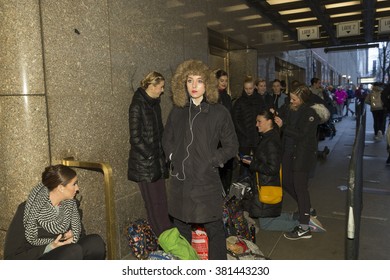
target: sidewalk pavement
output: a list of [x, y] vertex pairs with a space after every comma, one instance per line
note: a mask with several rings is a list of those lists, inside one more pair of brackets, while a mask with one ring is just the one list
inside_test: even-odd
[[[312, 206], [317, 210], [317, 218], [325, 228], [327, 232], [313, 233], [312, 239], [289, 240], [283, 237], [283, 232], [259, 231], [256, 239], [259, 246], [264, 255], [272, 259], [279, 260], [345, 260], [346, 222], [347, 193], [346, 189], [348, 177], [348, 167], [355, 136], [355, 126], [356, 122], [354, 117], [348, 116], [336, 124], [337, 133], [333, 139], [327, 139], [319, 142], [319, 150], [322, 150], [325, 146], [329, 146], [330, 152], [326, 160], [317, 162], [314, 178], [310, 179], [309, 188]], [[363, 167], [363, 205], [360, 234], [359, 259], [366, 260], [390, 260], [390, 243], [388, 239], [390, 231], [390, 166], [386, 166], [387, 155], [385, 138], [381, 141], [374, 141], [372, 115], [367, 106], [367, 115], [366, 136]], [[296, 202], [291, 199], [287, 193], [284, 197], [283, 211], [293, 212], [297, 210]]]

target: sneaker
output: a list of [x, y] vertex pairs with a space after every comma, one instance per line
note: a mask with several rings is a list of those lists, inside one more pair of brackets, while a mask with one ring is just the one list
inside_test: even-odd
[[296, 226], [293, 231], [285, 233], [284, 232], [284, 237], [290, 240], [307, 239], [311, 238], [312, 236], [311, 232], [310, 227], [306, 230], [303, 230], [301, 226], [299, 225], [300, 226]]
[[316, 218], [312, 217], [310, 217], [309, 226], [312, 232], [326, 232], [326, 230], [323, 226], [321, 222]]

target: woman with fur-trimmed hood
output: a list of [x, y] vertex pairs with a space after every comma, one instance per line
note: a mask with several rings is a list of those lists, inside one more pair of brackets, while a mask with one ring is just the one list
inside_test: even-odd
[[[181, 234], [190, 242], [192, 238], [191, 231], [191, 224], [204, 224], [209, 240], [209, 259], [226, 259], [226, 245], [224, 229], [222, 221], [222, 186], [217, 167], [223, 167], [226, 161], [235, 156], [238, 151], [238, 142], [233, 123], [229, 112], [223, 105], [218, 103], [217, 81], [215, 76], [203, 62], [195, 60], [188, 60], [179, 65], [172, 79], [171, 83], [174, 107], [169, 116], [165, 128], [163, 138], [163, 146], [166, 155], [170, 161], [170, 187], [168, 191], [169, 203], [169, 212]], [[217, 148], [220, 141], [221, 147]]]
[[312, 237], [310, 227], [309, 229], [310, 213], [314, 212], [311, 208], [310, 193], [309, 195], [308, 184], [309, 176], [316, 162], [318, 146], [317, 137], [317, 126], [322, 123], [328, 120], [330, 113], [323, 104], [312, 104], [310, 89], [306, 86], [301, 84], [297, 89], [290, 93], [290, 104], [287, 105], [282, 115], [275, 117], [275, 121], [282, 130], [283, 155], [282, 160], [282, 171], [283, 189], [297, 202], [299, 214], [299, 225], [292, 232], [288, 232], [283, 235], [288, 239], [293, 240]]

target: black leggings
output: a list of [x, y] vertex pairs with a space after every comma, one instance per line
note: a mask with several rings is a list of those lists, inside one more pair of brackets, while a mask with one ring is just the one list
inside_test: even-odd
[[311, 207], [310, 196], [308, 188], [308, 180], [309, 176], [308, 172], [293, 171], [293, 167], [292, 158], [287, 152], [283, 157], [282, 166], [282, 171], [283, 189], [297, 202], [299, 214], [299, 220], [300, 224], [309, 224], [310, 218], [310, 209]]
[[373, 112], [372, 110], [373, 122], [374, 131], [375, 135], [377, 135], [379, 130], [381, 130], [383, 135], [384, 133], [385, 135], [385, 129], [386, 119], [385, 110], [375, 110]]
[[105, 244], [103, 240], [99, 235], [95, 234], [91, 234], [84, 237], [80, 239], [78, 243], [75, 243], [58, 247], [42, 255], [39, 259], [42, 260], [104, 260], [106, 256]]
[[147, 213], [148, 220], [150, 224], [152, 229], [157, 237], [163, 232], [168, 229], [172, 228], [173, 226], [169, 218], [167, 202], [166, 188], [164, 179], [161, 179], [155, 182], [140, 182], [138, 183], [144, 202]]

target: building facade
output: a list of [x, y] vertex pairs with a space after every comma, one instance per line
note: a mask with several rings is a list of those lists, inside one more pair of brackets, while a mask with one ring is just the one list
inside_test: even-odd
[[[296, 77], [307, 82], [312, 76], [320, 75], [323, 80], [336, 84], [341, 75], [350, 75], [352, 81], [356, 77], [358, 69], [353, 55], [334, 57], [315, 50], [308, 50], [285, 52], [264, 56], [253, 49], [224, 50], [220, 56], [211, 53], [207, 26], [218, 8], [207, 1], [191, 1], [191, 5], [181, 6], [180, 1], [90, 0], [81, 1], [13, 0], [0, 0], [1, 11], [0, 50], [0, 179], [2, 183], [0, 190], [0, 259], [7, 229], [18, 204], [25, 200], [29, 192], [39, 181], [42, 172], [47, 165], [59, 163], [64, 158], [72, 157], [77, 161], [109, 163], [112, 168], [112, 185], [114, 194], [116, 255], [117, 259], [125, 258], [129, 253], [125, 231], [130, 221], [146, 215], [137, 184], [127, 180], [127, 162], [129, 147], [128, 108], [134, 93], [144, 75], [154, 70], [163, 74], [168, 82], [161, 103], [164, 122], [172, 106], [170, 94], [170, 79], [178, 64], [187, 59], [199, 59], [209, 63], [214, 68], [225, 68], [230, 74], [230, 92], [234, 98], [241, 94], [243, 78], [247, 75], [265, 78], [269, 81], [275, 78]], [[111, 238], [106, 229], [107, 218], [103, 175], [99, 172], [84, 168], [77, 168], [81, 191], [84, 220], [87, 232], [100, 234], [106, 238]], [[203, 16], [192, 15], [193, 10], [201, 11]]]

